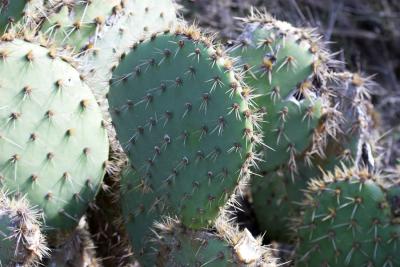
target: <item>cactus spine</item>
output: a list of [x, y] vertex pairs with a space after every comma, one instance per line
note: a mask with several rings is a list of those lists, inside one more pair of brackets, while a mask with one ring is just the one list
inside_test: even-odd
[[21, 18], [22, 18], [25, 5], [27, 1], [25, 0], [2, 0], [0, 3], [0, 35], [9, 30], [13, 25], [16, 22]]
[[155, 230], [156, 234], [153, 241], [159, 249], [157, 256], [157, 266], [208, 266], [212, 267], [225, 266], [248, 266], [252, 267], [259, 266], [272, 267], [276, 266], [274, 261], [271, 257], [269, 250], [262, 246], [260, 239], [256, 240], [247, 229], [241, 232], [237, 229], [235, 229], [228, 225], [223, 225], [225, 235], [221, 235], [217, 233], [203, 230], [191, 230], [179, 223], [179, 221], [168, 218], [161, 223], [155, 223]]
[[26, 198], [10, 198], [4, 191], [0, 191], [0, 265], [13, 267], [20, 266], [37, 266], [43, 257], [48, 255], [48, 251], [45, 239], [41, 232], [40, 213], [30, 206]]

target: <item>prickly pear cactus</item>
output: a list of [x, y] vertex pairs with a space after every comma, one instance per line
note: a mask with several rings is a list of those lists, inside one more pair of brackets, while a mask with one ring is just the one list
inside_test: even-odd
[[0, 35], [4, 33], [6, 31], [17, 21], [23, 16], [23, 13], [26, 2], [29, 2], [26, 0], [1, 0], [0, 3]]
[[79, 73], [53, 51], [28, 42], [15, 39], [0, 43], [0, 183], [14, 192], [25, 194], [31, 203], [44, 210], [46, 225], [51, 229], [67, 229], [74, 228], [85, 211], [89, 202], [93, 199], [104, 176], [105, 164], [108, 157], [108, 141], [106, 131], [103, 126], [100, 110], [90, 90], [80, 79]]
[[355, 164], [373, 168], [373, 158], [370, 149], [370, 143], [374, 143], [374, 131], [373, 120], [369, 113], [368, 89], [371, 82], [368, 78], [363, 78], [359, 74], [346, 73], [331, 73], [332, 79], [328, 84], [336, 94], [331, 101], [335, 104], [335, 108], [326, 113], [325, 116], [343, 117], [338, 122], [338, 131], [334, 137], [328, 137], [325, 149], [319, 153], [315, 152], [307, 153], [297, 160], [297, 173], [293, 177], [287, 169], [280, 170], [270, 173], [264, 173], [262, 178], [255, 178], [251, 184], [253, 204], [255, 208], [255, 214], [261, 230], [267, 232], [267, 236], [275, 240], [286, 241], [290, 238], [290, 220], [300, 215], [301, 208], [299, 204], [303, 198], [303, 190], [307, 189], [307, 184], [311, 179], [320, 177], [325, 172], [333, 171], [336, 166], [344, 165], [349, 167]]
[[95, 43], [97, 34], [105, 25], [109, 19], [121, 9], [121, 0], [83, 0], [79, 1], [69, 1], [62, 3], [61, 7], [56, 7], [58, 12], [51, 13], [41, 28], [41, 32], [58, 45], [73, 47], [77, 53], [84, 48], [91, 48]]
[[256, 240], [246, 228], [242, 233], [234, 229], [230, 240], [214, 232], [203, 230], [192, 230], [185, 227], [175, 220], [168, 219], [161, 223], [156, 223], [154, 228], [156, 234], [153, 240], [156, 247], [159, 247], [159, 253], [157, 253], [157, 266], [208, 266], [212, 267], [227, 266], [259, 266], [272, 267], [276, 266], [267, 248], [261, 245], [261, 240]]
[[302, 190], [307, 187], [307, 180], [297, 175], [294, 178], [289, 171], [285, 169], [273, 172], [269, 174], [265, 174], [261, 177], [252, 180], [251, 187], [252, 195], [252, 203], [260, 231], [266, 232], [266, 238], [278, 241], [289, 241], [292, 235], [290, 231], [291, 221], [292, 218], [299, 216], [301, 209], [300, 205], [303, 195]]
[[98, 36], [92, 53], [88, 53], [86, 59], [83, 59], [85, 67], [88, 71], [87, 82], [93, 91], [97, 94], [104, 95], [108, 92], [109, 86], [108, 82], [112, 76], [112, 70], [118, 63], [122, 55], [130, 50], [132, 45], [140, 40], [149, 38], [152, 34], [170, 29], [177, 22], [175, 3], [171, 0], [150, 1], [144, 0], [131, 0], [124, 3], [123, 9], [120, 14], [111, 25], [106, 27]]
[[[223, 55], [222, 51], [214, 49], [210, 40], [202, 36], [198, 29], [192, 28], [178, 28], [175, 32], [156, 35], [144, 42], [134, 46], [131, 53], [124, 57], [114, 73], [111, 88], [108, 95], [110, 110], [119, 140], [136, 171], [128, 171], [122, 179], [122, 203], [124, 216], [136, 250], [140, 250], [146, 240], [145, 236], [152, 221], [161, 214], [177, 215], [184, 225], [196, 229], [202, 228], [212, 224], [221, 208], [227, 201], [242, 178], [246, 178], [249, 166], [253, 163], [252, 143], [257, 140], [252, 128], [252, 117], [246, 98], [250, 97], [233, 74], [231, 61]], [[151, 223], [144, 225], [145, 220]]]
[[322, 181], [314, 180], [311, 184], [304, 205], [304, 214], [299, 225], [297, 225], [298, 245], [297, 249], [298, 261], [298, 266], [396, 266], [400, 264], [400, 258], [398, 252], [398, 248], [400, 236], [400, 223], [394, 219], [387, 196], [386, 192], [378, 182], [379, 177], [369, 173], [365, 170], [358, 171], [354, 169], [338, 170], [333, 174], [327, 174]]
[[43, 257], [48, 255], [48, 251], [45, 239], [41, 232], [41, 223], [39, 222], [40, 214], [28, 204], [27, 200], [23, 198], [19, 199], [10, 199], [4, 191], [0, 191], [0, 266], [8, 266], [12, 267], [17, 266], [36, 266]]
[[319, 40], [318, 36], [310, 30], [296, 28], [285, 22], [275, 20], [268, 14], [254, 14], [244, 22], [244, 31], [230, 50], [231, 54], [237, 57], [244, 70], [245, 82], [255, 90], [254, 94], [259, 96], [253, 100], [257, 105], [261, 114], [265, 114], [264, 121], [260, 125], [264, 136], [263, 140], [264, 146], [261, 151], [264, 162], [260, 165], [261, 171], [270, 171], [283, 164], [287, 164], [293, 173], [297, 170], [295, 158], [307, 150], [320, 150], [323, 146], [323, 136], [329, 133], [329, 124], [320, 120], [325, 111], [324, 108], [327, 104], [327, 93], [325, 77], [330, 59]]

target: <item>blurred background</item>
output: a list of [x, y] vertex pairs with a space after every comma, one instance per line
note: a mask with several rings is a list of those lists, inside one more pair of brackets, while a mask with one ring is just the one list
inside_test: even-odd
[[390, 148], [385, 150], [382, 156], [386, 165], [394, 164], [396, 158], [400, 158], [400, 4], [400, 0], [179, 0], [178, 2], [184, 7], [183, 14], [186, 19], [200, 25], [211, 33], [217, 32], [216, 38], [225, 43], [237, 36], [239, 31], [237, 18], [249, 15], [251, 8], [254, 7], [260, 10], [266, 10], [278, 19], [287, 21], [297, 26], [316, 28], [324, 37], [325, 42], [329, 43], [332, 52], [338, 52], [336, 57], [346, 63], [343, 67], [353, 72], [359, 72], [366, 76], [372, 76], [376, 84], [372, 89], [372, 100], [377, 110], [376, 117], [382, 129], [382, 136], [381, 143]]

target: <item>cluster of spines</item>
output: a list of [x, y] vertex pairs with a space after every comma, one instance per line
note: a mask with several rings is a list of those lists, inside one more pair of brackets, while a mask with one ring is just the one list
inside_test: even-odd
[[23, 0], [17, 1], [13, 1], [5, 0], [7, 1], [2, 1], [0, 4], [0, 36], [4, 33], [5, 33], [11, 30], [18, 20], [23, 16], [23, 12], [25, 4], [28, 1]]
[[41, 222], [42, 216], [38, 210], [30, 205], [25, 197], [15, 198], [10, 197], [4, 190], [0, 190], [0, 215], [1, 227], [5, 226], [6, 228], [0, 230], [0, 265], [4, 264], [4, 266], [37, 266], [43, 258], [49, 255], [49, 250], [47, 246], [45, 237], [42, 233], [42, 224]]
[[166, 266], [170, 265], [177, 266], [190, 266], [194, 265], [203, 266], [260, 266], [271, 267], [275, 266], [275, 260], [271, 255], [269, 249], [261, 244], [261, 238], [255, 239], [246, 228], [242, 231], [227, 222], [226, 218], [220, 217], [216, 223], [216, 230], [193, 230], [186, 227], [179, 222], [179, 220], [166, 217], [160, 222], [154, 222], [154, 235], [151, 241], [159, 248], [156, 254], [158, 266]]

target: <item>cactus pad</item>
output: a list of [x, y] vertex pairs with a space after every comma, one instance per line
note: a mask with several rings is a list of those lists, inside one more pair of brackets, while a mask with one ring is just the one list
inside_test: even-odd
[[152, 34], [170, 29], [176, 23], [176, 8], [172, 0], [149, 1], [145, 0], [133, 0], [124, 2], [124, 8], [113, 24], [105, 28], [99, 35], [92, 53], [87, 54], [88, 59], [86, 63], [88, 67], [89, 73], [86, 81], [90, 87], [96, 94], [105, 95], [108, 91], [109, 86], [108, 82], [112, 75], [112, 70], [118, 62], [121, 55], [129, 51], [133, 43], [138, 42], [139, 40], [148, 38]]
[[305, 203], [304, 215], [301, 223], [298, 227], [298, 266], [396, 266], [400, 264], [398, 250], [400, 239], [400, 223], [393, 218], [385, 191], [376, 180], [375, 175], [370, 174], [366, 171], [346, 170], [342, 171], [337, 169], [335, 174], [328, 174], [323, 181], [314, 180], [309, 189]]
[[14, 40], [0, 43], [0, 183], [14, 192], [25, 194], [31, 203], [44, 210], [46, 225], [51, 228], [68, 229], [74, 227], [87, 208], [88, 202], [93, 199], [104, 176], [105, 164], [108, 157], [108, 141], [106, 131], [103, 126], [100, 109], [89, 89], [81, 80], [78, 72], [53, 51], [25, 41]]
[[122, 194], [123, 211], [129, 227], [136, 228], [135, 225], [160, 214], [177, 215], [184, 225], [194, 228], [201, 228], [211, 224], [238, 184], [240, 179], [246, 176], [248, 167], [253, 161], [252, 142], [256, 140], [252, 127], [252, 116], [245, 99], [249, 97], [233, 74], [230, 60], [224, 57], [221, 51], [213, 48], [210, 40], [204, 37], [193, 27], [155, 36], [144, 42], [134, 46], [133, 51], [125, 57], [115, 71], [110, 91], [108, 95], [110, 110], [119, 140], [136, 171], [127, 173], [122, 180]]
[[328, 57], [316, 34], [309, 30], [296, 28], [285, 22], [278, 21], [267, 15], [258, 14], [251, 17], [245, 21], [244, 30], [237, 42], [230, 50], [232, 55], [238, 57], [240, 63], [243, 67], [245, 77], [244, 81], [253, 89], [258, 97], [254, 100], [261, 113], [265, 114], [264, 121], [260, 126], [264, 135], [263, 141], [265, 146], [262, 150], [264, 162], [260, 166], [263, 171], [270, 171], [283, 164], [287, 164], [292, 171], [296, 171], [295, 157], [302, 154], [309, 146], [312, 150], [320, 148], [319, 138], [314, 137], [318, 133], [320, 137], [325, 133], [317, 132], [317, 128], [325, 130], [326, 127], [320, 127], [320, 120], [326, 104], [327, 91], [325, 87], [325, 76], [327, 68]]
[[120, 0], [83, 0], [81, 1], [72, 1], [75, 3], [65, 3], [55, 12], [50, 14], [42, 27], [41, 32], [45, 34], [49, 39], [62, 46], [69, 46], [74, 48], [78, 52], [82, 49], [91, 46], [95, 43], [97, 33], [102, 29], [109, 18], [119, 10], [121, 9]]
[[302, 199], [303, 195], [302, 189], [306, 189], [307, 180], [297, 175], [292, 179], [290, 172], [287, 170], [279, 170], [270, 174], [266, 174], [262, 177], [254, 177], [251, 184], [253, 206], [258, 225], [261, 231], [266, 232], [266, 238], [278, 241], [288, 241], [291, 236], [290, 227], [292, 218], [299, 216], [301, 208], [300, 203]]

